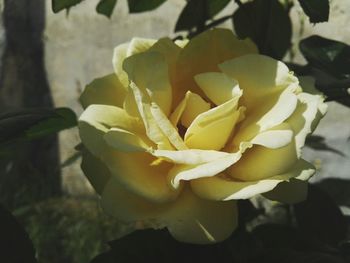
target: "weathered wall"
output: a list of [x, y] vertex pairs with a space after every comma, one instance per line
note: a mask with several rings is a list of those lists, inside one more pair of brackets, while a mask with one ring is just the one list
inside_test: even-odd
[[[89, 0], [71, 9], [68, 16], [63, 12], [56, 14], [52, 13], [50, 4], [51, 0], [47, 0], [47, 6], [46, 15], [45, 46], [46, 55], [45, 59], [48, 78], [56, 106], [67, 106], [72, 108], [79, 114], [81, 109], [77, 101], [79, 95], [84, 86], [94, 78], [112, 72], [111, 55], [114, 47], [119, 44], [128, 41], [134, 36], [156, 38], [172, 35], [176, 20], [186, 2], [182, 0], [169, 0], [157, 10], [140, 14], [128, 14], [126, 0], [119, 0], [116, 8], [110, 20], [96, 13], [95, 8], [97, 0]], [[345, 41], [350, 43], [350, 30], [347, 24], [350, 14], [344, 11], [350, 10], [350, 2], [345, 0], [332, 1], [330, 22], [311, 26], [304, 17], [304, 27], [301, 31], [300, 24], [302, 11], [299, 6], [293, 9], [294, 22], [294, 42], [301, 38], [315, 33], [328, 37]], [[323, 121], [318, 129], [317, 133], [325, 136], [333, 147], [350, 155], [350, 144], [346, 140], [350, 135], [350, 110], [335, 103], [331, 103], [328, 115]], [[306, 157], [310, 160], [316, 161], [322, 167], [318, 177], [329, 175], [346, 177], [350, 167], [349, 159], [331, 153], [315, 152], [311, 150], [306, 150]], [[84, 178], [77, 164], [63, 169], [63, 181], [65, 189], [71, 193], [84, 193], [89, 189], [89, 185]], [[73, 146], [77, 144], [79, 140], [76, 129], [61, 134], [61, 157], [63, 161], [73, 153]], [[237, 7], [231, 3], [224, 13], [230, 13]], [[298, 62], [303, 61], [301, 56], [297, 53], [295, 58]], [[225, 25], [230, 27], [230, 22]]]

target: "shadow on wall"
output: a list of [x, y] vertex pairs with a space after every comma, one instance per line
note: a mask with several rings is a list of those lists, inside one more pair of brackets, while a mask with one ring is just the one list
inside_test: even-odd
[[[1, 62], [0, 95], [0, 110], [3, 112], [10, 108], [47, 107], [52, 109], [53, 105], [50, 88], [47, 80], [44, 61], [43, 31], [45, 27], [45, 0], [23, 0], [19, 1], [4, 0], [3, 21], [5, 29], [5, 48]], [[61, 194], [61, 186], [58, 151], [57, 136], [53, 136], [13, 147], [5, 157], [0, 159], [0, 202], [11, 209]]]

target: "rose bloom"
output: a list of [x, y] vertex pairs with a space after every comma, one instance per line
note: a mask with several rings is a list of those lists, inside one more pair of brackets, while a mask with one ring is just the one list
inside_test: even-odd
[[201, 244], [218, 242], [228, 238], [237, 226], [237, 212], [236, 200], [249, 198], [261, 194], [270, 199], [290, 203], [299, 201], [306, 197], [307, 185], [306, 180], [316, 172], [313, 166], [301, 158], [301, 150], [307, 135], [311, 133], [326, 110], [322, 95], [313, 95], [304, 91], [313, 89], [312, 79], [297, 79], [284, 63], [258, 53], [256, 46], [249, 40], [238, 40], [230, 30], [214, 29], [203, 33], [188, 41], [172, 41], [168, 38], [157, 40], [135, 38], [131, 42], [115, 47], [113, 59], [114, 73], [95, 80], [85, 88], [80, 100], [85, 110], [79, 120], [80, 137], [84, 145], [82, 169], [101, 198], [103, 208], [122, 222], [133, 223], [139, 228], [167, 228], [173, 237], [180, 241]]

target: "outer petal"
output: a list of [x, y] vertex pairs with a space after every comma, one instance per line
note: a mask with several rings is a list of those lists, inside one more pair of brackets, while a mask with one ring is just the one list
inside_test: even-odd
[[224, 74], [219, 72], [210, 72], [206, 73], [199, 74], [194, 77], [196, 82], [201, 89], [209, 99], [217, 105], [222, 104], [238, 96], [241, 97], [242, 93], [239, 87], [238, 82], [230, 78]]
[[108, 132], [111, 127], [118, 128], [129, 131], [133, 132], [142, 133], [143, 129], [144, 129], [142, 123], [137, 119], [130, 116], [122, 109], [117, 107], [104, 105], [90, 105], [83, 113], [80, 117], [78, 126], [79, 128], [80, 137], [83, 143], [92, 154], [96, 156], [101, 156], [108, 148], [104, 140], [103, 136]]
[[128, 79], [127, 75], [122, 68], [122, 65], [124, 60], [127, 56], [127, 52], [129, 44], [130, 43], [124, 43], [119, 45], [114, 49], [113, 58], [112, 62], [115, 73], [123, 86], [126, 88], [128, 85]]
[[115, 149], [119, 151], [127, 152], [131, 152], [146, 151], [151, 148], [153, 146], [151, 142], [146, 137], [132, 132], [117, 128], [111, 128], [104, 136], [104, 138], [108, 145]]
[[108, 146], [104, 138], [105, 134], [113, 127], [123, 130], [142, 134], [143, 125], [136, 119], [131, 117], [122, 109], [113, 106], [97, 105], [90, 105], [83, 113], [79, 120], [79, 130], [82, 141], [86, 147], [92, 154], [101, 159], [109, 169], [111, 173], [120, 183], [124, 187], [130, 191], [149, 200], [156, 202], [165, 202], [176, 198], [177, 192], [169, 187], [166, 176], [172, 165], [165, 162], [158, 165], [151, 165], [156, 159], [148, 153], [143, 152], [137, 153], [125, 153], [114, 150]]
[[156, 165], [152, 165], [156, 159], [148, 153], [140, 152], [130, 153], [124, 153], [117, 151], [111, 151], [103, 155], [102, 160], [107, 166], [112, 174], [119, 182], [126, 189], [131, 192], [146, 199], [156, 203], [162, 203], [174, 200], [178, 194], [180, 189], [174, 190], [168, 184], [166, 175], [171, 168], [172, 164], [165, 162]]
[[191, 186], [194, 192], [200, 197], [212, 200], [222, 200], [243, 199], [247, 199], [259, 194], [267, 192], [273, 189], [281, 182], [290, 180], [292, 178], [308, 178], [314, 174], [315, 170], [313, 166], [304, 160], [299, 160], [289, 171], [283, 174], [272, 176], [269, 178], [257, 181], [244, 182], [240, 181], [235, 181], [224, 176], [218, 176], [198, 179], [191, 181]]
[[233, 140], [233, 144], [237, 145], [243, 141], [249, 141], [259, 133], [280, 125], [282, 123], [293, 114], [297, 106], [297, 97], [293, 88], [287, 88], [280, 93], [278, 91], [269, 95], [255, 105], [253, 109], [251, 108], [247, 108], [247, 117], [243, 121]]
[[[238, 212], [235, 201], [221, 202], [215, 202], [206, 200], [199, 198], [188, 189], [185, 190], [175, 205], [169, 212], [166, 218], [168, 229], [175, 239], [183, 242], [201, 244], [216, 243], [224, 240], [230, 236], [237, 226], [238, 222]], [[218, 222], [218, 218], [220, 218], [220, 223]]]
[[298, 105], [293, 115], [288, 118], [285, 122], [289, 123], [294, 131], [295, 135], [296, 144], [297, 152], [300, 157], [301, 153], [301, 148], [304, 146], [307, 135], [313, 131], [314, 125], [318, 123], [320, 119], [324, 116], [325, 112], [326, 112], [327, 106], [323, 101], [323, 97], [319, 95], [313, 95], [306, 93], [299, 93], [298, 96]]
[[281, 62], [266, 56], [254, 54], [251, 54], [226, 61], [218, 66], [226, 74], [233, 79], [237, 80], [241, 89], [243, 89], [243, 93], [244, 105], [248, 107], [248, 112], [258, 106], [257, 103], [267, 99], [265, 98], [275, 92], [280, 92], [292, 85], [296, 90], [298, 86], [298, 81], [289, 70], [285, 64]]
[[227, 102], [197, 116], [185, 133], [185, 141], [186, 145], [190, 148], [204, 149], [219, 150], [224, 147], [233, 130], [234, 127], [240, 115], [237, 110], [238, 98], [235, 98]]
[[282, 174], [290, 170], [293, 165], [297, 162], [298, 158], [295, 147], [294, 139], [290, 143], [283, 147], [275, 149], [267, 148], [262, 146], [256, 145], [247, 151], [238, 162], [227, 171], [227, 172], [232, 178], [244, 181], [255, 181], [268, 178], [277, 174]]
[[176, 104], [182, 99], [187, 89], [189, 89], [201, 95], [201, 92], [194, 81], [193, 77], [199, 73], [208, 72], [214, 72], [219, 71], [217, 65], [227, 60], [247, 54], [252, 53], [258, 53], [256, 46], [249, 40], [239, 40], [234, 36], [230, 30], [224, 29], [212, 29], [214, 30], [209, 30], [195, 37], [184, 47], [179, 56], [177, 63], [177, 77], [176, 82], [172, 82], [179, 92], [174, 95], [174, 99]]
[[251, 143], [254, 144], [263, 146], [267, 148], [276, 149], [286, 146], [294, 140], [293, 135], [293, 131], [290, 125], [286, 123], [283, 123], [279, 125], [274, 127], [275, 128], [260, 133], [251, 140]]
[[168, 66], [164, 57], [164, 56], [157, 52], [145, 52], [127, 58], [124, 62], [123, 66], [124, 70], [128, 73], [129, 79], [136, 84], [139, 89], [146, 94], [150, 96], [151, 100], [152, 101], [158, 104], [165, 114], [168, 116], [170, 112], [172, 101], [172, 89], [169, 81]]
[[[229, 237], [237, 225], [237, 210], [235, 201], [225, 202], [214, 202], [201, 199], [196, 196], [187, 189], [182, 192], [176, 201], [161, 205], [148, 202], [126, 191], [120, 186], [116, 180], [112, 179], [108, 183], [102, 195], [102, 205], [105, 210], [120, 220], [127, 222], [137, 222], [139, 226], [146, 228], [160, 228], [167, 227], [173, 237], [183, 242], [202, 244], [217, 242], [221, 241]], [[220, 224], [216, 223], [219, 216]]]
[[84, 109], [88, 107], [89, 105], [94, 104], [98, 104], [111, 105], [115, 106], [122, 107], [124, 99], [126, 95], [126, 90], [120, 82], [115, 74], [112, 74], [96, 79], [87, 85], [80, 97], [80, 102]]
[[128, 57], [135, 54], [146, 51], [148, 49], [155, 43], [155, 40], [151, 39], [135, 38], [130, 42], [119, 45], [114, 49], [113, 60], [113, 64], [114, 70], [120, 81], [124, 87], [127, 87], [129, 82], [127, 74], [125, 72], [122, 67], [124, 59]]

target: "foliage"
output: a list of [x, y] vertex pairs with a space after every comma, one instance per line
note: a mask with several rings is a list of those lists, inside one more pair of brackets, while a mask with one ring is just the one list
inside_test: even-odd
[[24, 142], [36, 139], [56, 133], [65, 129], [68, 129], [77, 125], [77, 118], [75, 114], [71, 109], [65, 108], [50, 109], [33, 108], [29, 109], [18, 109], [6, 111], [0, 114], [0, 155], [8, 153], [17, 143]]

